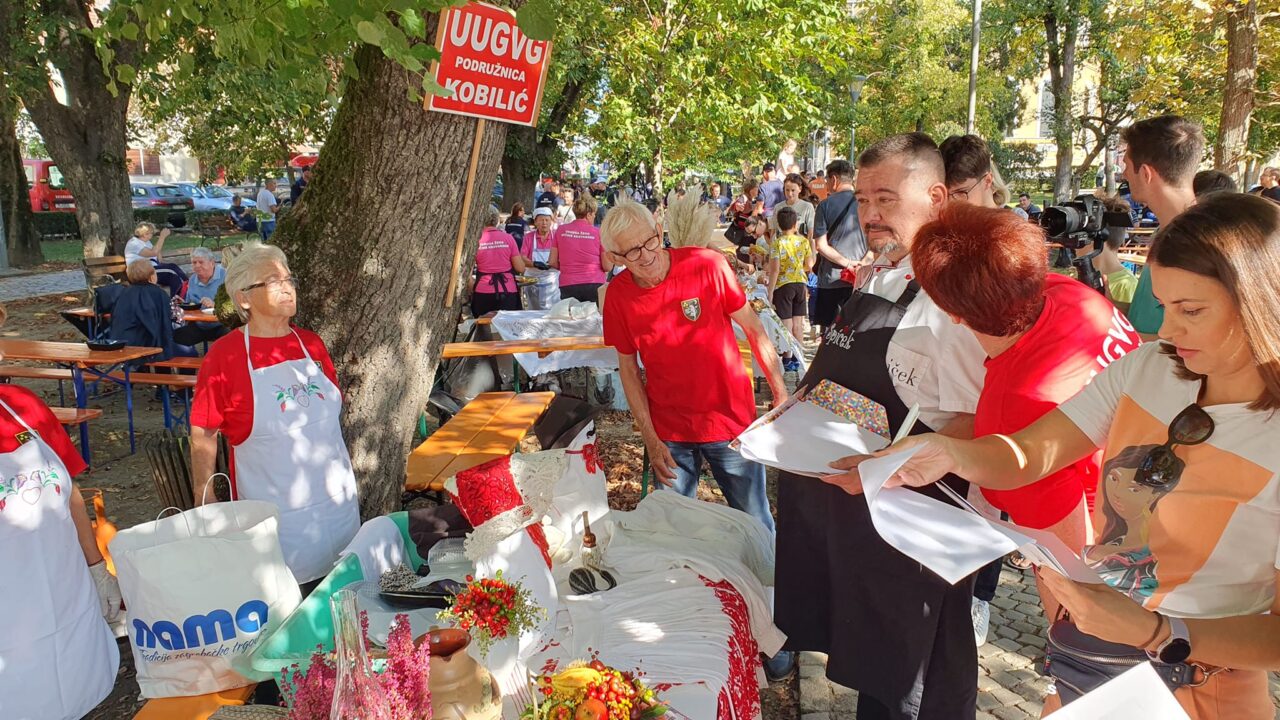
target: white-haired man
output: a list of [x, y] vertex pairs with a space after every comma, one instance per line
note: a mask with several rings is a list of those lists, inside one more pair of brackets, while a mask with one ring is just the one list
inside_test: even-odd
[[[727, 445], [757, 417], [751, 374], [741, 357], [731, 321], [741, 326], [768, 380], [775, 406], [787, 397], [779, 355], [737, 283], [728, 261], [719, 252], [700, 247], [664, 248], [661, 230], [646, 207], [624, 200], [613, 209], [601, 227], [602, 244], [615, 262], [627, 268], [609, 284], [604, 307], [604, 339], [617, 350], [624, 390], [648, 452], [657, 482], [694, 498], [704, 458], [730, 506], [756, 516], [772, 533], [774, 524], [765, 490], [765, 471], [762, 465], [747, 460]], [[640, 361], [645, 367], [645, 380], [640, 379]]]

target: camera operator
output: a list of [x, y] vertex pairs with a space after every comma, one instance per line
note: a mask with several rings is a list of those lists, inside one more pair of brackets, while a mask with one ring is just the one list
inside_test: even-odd
[[[1128, 184], [1132, 198], [1148, 207], [1164, 226], [1195, 203], [1193, 184], [1195, 172], [1204, 155], [1205, 139], [1200, 126], [1176, 115], [1165, 115], [1135, 123], [1122, 131], [1121, 138], [1125, 146], [1123, 156], [1123, 175]], [[1153, 295], [1150, 273], [1145, 271], [1140, 277], [1128, 310], [1129, 320], [1145, 339], [1153, 339], [1163, 321], [1163, 310]]]
[[[1106, 223], [1107, 236], [1098, 253], [1090, 259], [1092, 266], [1099, 273], [1104, 285], [1105, 294], [1112, 303], [1123, 312], [1127, 313], [1138, 283], [1138, 277], [1119, 260], [1118, 251], [1124, 244], [1127, 238], [1128, 227], [1118, 224]], [[1101, 200], [1107, 216], [1127, 214], [1129, 207], [1127, 201], [1117, 196], [1102, 196]], [[1075, 251], [1078, 257], [1088, 253], [1088, 248]]]

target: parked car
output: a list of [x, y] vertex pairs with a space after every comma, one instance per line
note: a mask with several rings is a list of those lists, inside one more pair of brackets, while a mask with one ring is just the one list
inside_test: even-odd
[[133, 183], [132, 188], [132, 204], [134, 208], [149, 209], [169, 209], [177, 212], [186, 211], [194, 209], [195, 205], [192, 199], [185, 195], [177, 185], [169, 184], [147, 184]]
[[[194, 203], [194, 209], [199, 211], [218, 210], [229, 210], [235, 193], [222, 186], [180, 182], [174, 184], [184, 195], [192, 199]], [[253, 208], [257, 205], [250, 197], [242, 195], [242, 207]]]
[[44, 159], [24, 159], [23, 164], [29, 191], [32, 212], [74, 212], [76, 208], [74, 198], [66, 188], [62, 174], [52, 160]]

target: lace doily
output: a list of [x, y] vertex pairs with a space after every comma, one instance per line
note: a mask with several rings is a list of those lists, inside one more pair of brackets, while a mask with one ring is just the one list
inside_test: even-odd
[[547, 540], [540, 523], [551, 507], [556, 483], [568, 467], [564, 450], [552, 450], [535, 453], [518, 453], [491, 461], [460, 473], [446, 482], [446, 488], [463, 514], [475, 529], [463, 542], [467, 558], [475, 562], [491, 553], [500, 541], [523, 529], [527, 530], [540, 549], [549, 567], [551, 563]]

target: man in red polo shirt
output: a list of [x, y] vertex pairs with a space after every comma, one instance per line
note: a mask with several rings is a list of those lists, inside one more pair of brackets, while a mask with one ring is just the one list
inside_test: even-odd
[[[764, 368], [776, 405], [787, 397], [779, 355], [737, 283], [726, 259], [716, 251], [695, 247], [664, 249], [661, 230], [648, 210], [634, 202], [622, 202], [610, 211], [601, 227], [602, 243], [615, 262], [628, 267], [609, 284], [604, 307], [604, 340], [618, 351], [623, 387], [648, 452], [657, 482], [694, 498], [704, 458], [730, 506], [756, 516], [772, 533], [774, 525], [766, 494], [764, 467], [745, 459], [727, 445], [757, 417], [752, 380], [740, 354], [731, 320], [743, 328], [759, 365]], [[644, 364], [645, 378], [641, 380], [640, 363]]]

